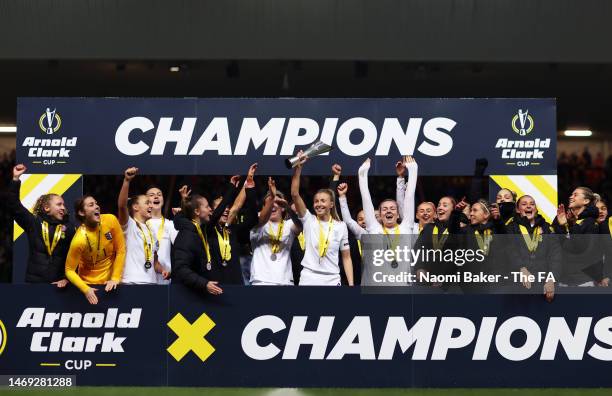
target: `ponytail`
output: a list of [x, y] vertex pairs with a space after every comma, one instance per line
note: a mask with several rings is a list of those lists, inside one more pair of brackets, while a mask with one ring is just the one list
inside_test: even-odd
[[205, 197], [197, 194], [193, 194], [187, 201], [183, 201], [181, 205], [182, 211], [189, 220], [193, 220], [196, 216], [195, 211], [199, 205], [199, 201]]

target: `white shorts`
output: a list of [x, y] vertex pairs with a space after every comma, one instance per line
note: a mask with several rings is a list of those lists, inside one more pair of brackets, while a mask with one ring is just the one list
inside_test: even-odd
[[299, 286], [341, 286], [340, 274], [332, 274], [326, 273], [316, 272], [304, 267], [301, 272]]
[[[585, 283], [577, 285], [575, 286], [579, 287], [595, 287], [595, 283], [594, 281], [590, 281]], [[570, 285], [559, 282], [559, 286], [562, 287], [567, 287]]]
[[287, 284], [270, 282], [254, 280], [251, 283], [252, 286], [290, 286], [293, 284]]

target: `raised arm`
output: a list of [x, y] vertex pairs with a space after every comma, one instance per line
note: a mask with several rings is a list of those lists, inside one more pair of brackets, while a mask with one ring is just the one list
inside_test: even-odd
[[240, 176], [236, 175], [231, 177], [230, 186], [223, 197], [221, 202], [214, 210], [209, 220], [209, 224], [217, 224], [218, 220], [222, 215], [226, 207], [235, 200], [239, 192], [238, 188], [240, 179]]
[[332, 177], [330, 181], [329, 188], [332, 192], [336, 195], [337, 188], [339, 184], [342, 168], [339, 164], [334, 164], [331, 169], [332, 169]]
[[407, 156], [405, 160], [405, 165], [408, 172], [408, 182], [406, 188], [406, 192], [403, 203], [404, 212], [405, 216], [402, 217], [402, 225], [405, 233], [412, 233], [415, 222], [415, 193], [418, 174], [418, 165], [412, 156]]
[[258, 224], [260, 227], [264, 225], [268, 222], [271, 215], [276, 195], [276, 187], [274, 179], [270, 177], [268, 179], [268, 188], [269, 192], [264, 201], [264, 205], [261, 210], [259, 214]]
[[291, 196], [296, 208], [297, 213], [300, 218], [304, 217], [307, 211], [306, 206], [299, 192], [300, 188], [300, 180], [302, 168], [303, 164], [307, 161], [307, 156], [303, 156], [303, 152], [300, 150], [297, 155], [300, 156], [300, 161], [294, 170], [291, 182]]
[[396, 201], [398, 206], [398, 210], [400, 218], [404, 219], [404, 198], [405, 194], [406, 186], [404, 175], [406, 168], [404, 161], [400, 159], [395, 165], [397, 177], [396, 182]]
[[124, 179], [119, 193], [118, 202], [118, 218], [119, 222], [122, 227], [128, 223], [129, 218], [128, 203], [130, 181], [134, 178], [138, 171], [139, 168], [131, 167], [126, 169], [124, 173]]
[[238, 214], [244, 205], [247, 200], [247, 190], [251, 190], [255, 187], [254, 176], [255, 172], [257, 168], [257, 163], [253, 163], [250, 167], [247, 173], [247, 178], [245, 183], [243, 187], [240, 191], [230, 210], [227, 223], [232, 224], [235, 218]]
[[342, 219], [346, 224], [350, 232], [354, 235], [356, 239], [361, 239], [361, 234], [365, 231], [351, 216], [346, 197], [346, 193], [348, 189], [347, 183], [341, 183], [337, 188], [339, 199]]
[[368, 173], [370, 166], [370, 159], [368, 158], [361, 166], [358, 171], [358, 177], [359, 185], [364, 213], [366, 222], [366, 227], [368, 231], [372, 231], [378, 228], [379, 223], [376, 221], [375, 210], [371, 198], [368, 185]]
[[14, 219], [21, 228], [28, 229], [36, 224], [35, 216], [26, 208], [22, 205], [20, 198], [20, 191], [21, 185], [20, 176], [27, 170], [26, 166], [22, 164], [18, 164], [13, 169], [13, 176], [9, 188], [9, 194], [7, 194], [7, 205]]

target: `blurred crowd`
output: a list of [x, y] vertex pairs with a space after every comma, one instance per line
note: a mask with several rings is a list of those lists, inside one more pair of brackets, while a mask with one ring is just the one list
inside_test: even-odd
[[[602, 194], [608, 201], [612, 200], [612, 155], [605, 159], [601, 152], [592, 155], [586, 147], [584, 152], [568, 154], [562, 151], [558, 156], [558, 179], [559, 197], [568, 197], [576, 186], [586, 186]], [[151, 176], [141, 175], [134, 181], [133, 192], [143, 191], [150, 186], [156, 186], [166, 193], [167, 206], [163, 214], [172, 218], [171, 207], [179, 206], [180, 198], [178, 190], [182, 185], [189, 185], [193, 191], [213, 199], [223, 193], [230, 177], [222, 176]], [[0, 156], [0, 176], [3, 181], [0, 191], [0, 282], [10, 282], [12, 274], [12, 220], [6, 207], [4, 196], [6, 186], [11, 177], [12, 168], [15, 163], [15, 151]], [[107, 175], [105, 176], [85, 176], [84, 181], [84, 192], [92, 195], [97, 199], [103, 213], [117, 213], [117, 197], [124, 175]], [[416, 193], [416, 202], [424, 201], [424, 190], [431, 196], [451, 195], [457, 197], [467, 196], [472, 177], [458, 176], [456, 177], [420, 177]], [[395, 196], [395, 176], [371, 178], [370, 185], [373, 201], [377, 202], [384, 198]], [[329, 176], [303, 177], [302, 190], [306, 196], [311, 195], [320, 188], [326, 188], [329, 184]], [[356, 176], [347, 175], [349, 187], [347, 195], [349, 202], [360, 202], [360, 198]], [[257, 195], [261, 200], [267, 190], [267, 184], [264, 177], [260, 176], [255, 178], [257, 189]], [[290, 176], [276, 177], [278, 189], [289, 194]], [[483, 186], [484, 193], [488, 190], [488, 186]], [[70, 202], [67, 210], [73, 209]]]
[[5, 187], [11, 178], [12, 173], [12, 169], [15, 164], [15, 151], [3, 154], [0, 158], [0, 175], [3, 181], [0, 191], [0, 282], [10, 282], [12, 274], [12, 223], [12, 219], [6, 203], [5, 194]]
[[594, 191], [599, 192], [609, 203], [612, 198], [612, 154], [605, 159], [603, 154], [599, 152], [594, 155], [585, 147], [581, 154], [576, 153], [568, 154], [564, 152], [559, 153], [558, 158], [558, 192], [560, 197], [570, 196], [569, 195], [575, 186], [580, 185], [588, 186]]

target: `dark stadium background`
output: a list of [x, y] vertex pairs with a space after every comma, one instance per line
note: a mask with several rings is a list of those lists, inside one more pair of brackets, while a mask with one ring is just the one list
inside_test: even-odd
[[[15, 125], [17, 97], [58, 96], [85, 97], [502, 97], [557, 98], [559, 140], [558, 167], [560, 200], [564, 202], [573, 187], [584, 184], [610, 199], [612, 195], [612, 55], [610, 48], [612, 3], [606, 0], [573, 1], [569, 0], [509, 1], [505, 0], [443, 1], [412, 0], [356, 1], [197, 1], [193, 0], [113, 2], [84, 0], [60, 2], [29, 1], [0, 3], [0, 126]], [[184, 183], [194, 186], [194, 191], [220, 191], [225, 180], [220, 177], [161, 177], [139, 176], [135, 190], [154, 182], [166, 192], [173, 185], [172, 205], [178, 205], [177, 189]], [[417, 200], [435, 200], [446, 194], [462, 197], [471, 183], [469, 177], [435, 178], [420, 178]], [[120, 176], [104, 175], [85, 178], [85, 191], [96, 196], [104, 211], [115, 212]], [[0, 196], [0, 281], [10, 281], [12, 224]], [[0, 134], [0, 172], [2, 192], [9, 179], [14, 161], [15, 134]], [[378, 178], [371, 187], [375, 200], [394, 195], [394, 177]], [[593, 129], [593, 137], [586, 139], [564, 138], [561, 133], [568, 128]], [[311, 192], [328, 184], [327, 177], [312, 177], [302, 188]], [[288, 178], [280, 178], [281, 190], [288, 192]], [[350, 193], [356, 194], [355, 178], [349, 177]], [[257, 178], [261, 197], [265, 179]]]

